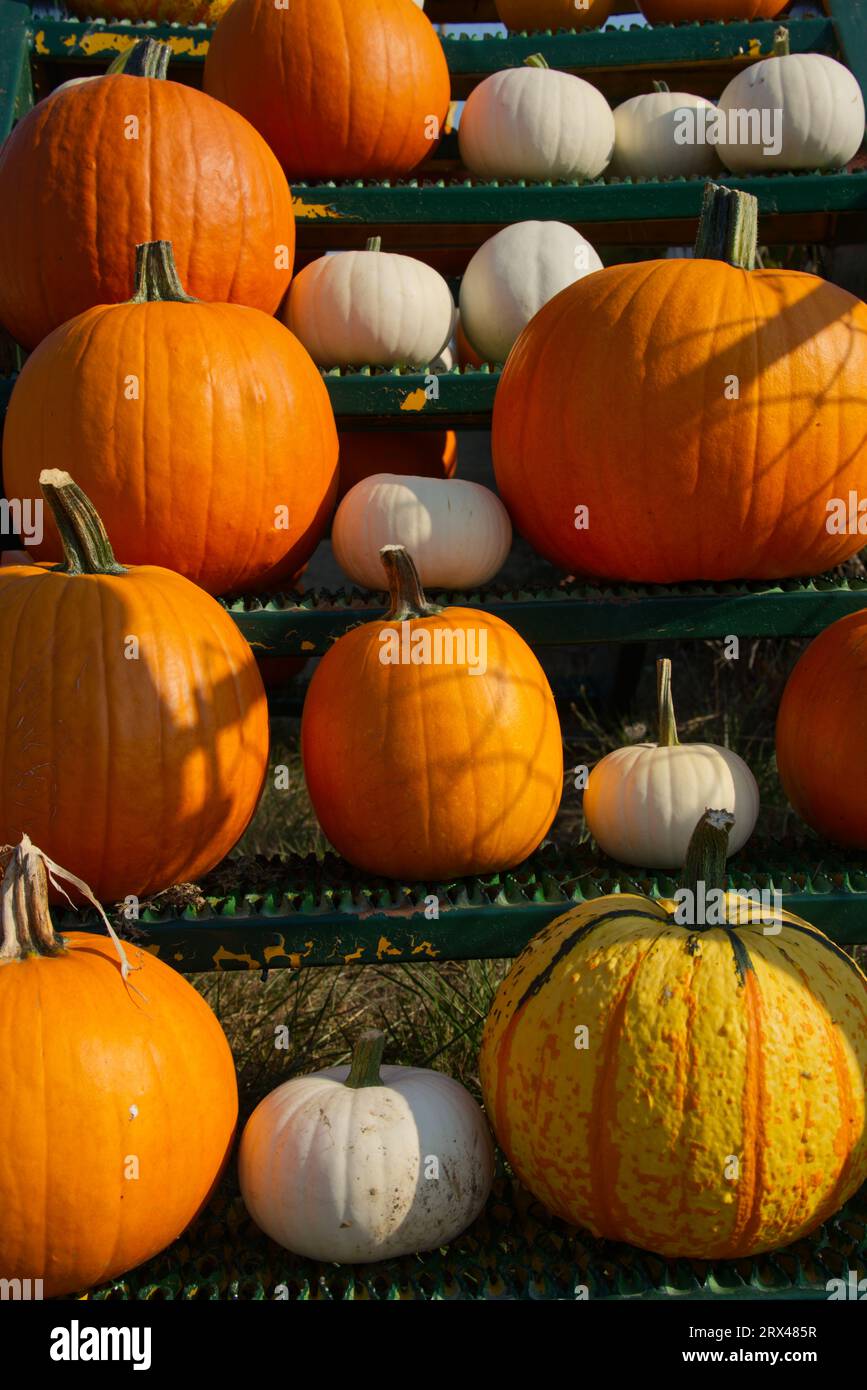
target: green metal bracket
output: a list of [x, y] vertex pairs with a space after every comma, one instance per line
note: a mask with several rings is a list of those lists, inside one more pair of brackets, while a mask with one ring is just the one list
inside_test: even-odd
[[30, 9], [27, 5], [4, 0], [0, 7], [0, 144], [7, 137], [16, 121], [33, 105], [33, 90], [29, 58], [32, 30]]
[[867, 103], [867, 0], [827, 0], [837, 35], [838, 45], [842, 57], [859, 82], [864, 98]]
[[[779, 582], [653, 586], [572, 585], [533, 591], [494, 586], [484, 591], [432, 595], [438, 602], [484, 610], [511, 624], [532, 646], [721, 639], [733, 633], [741, 637], [813, 637], [837, 619], [867, 607], [867, 581], [843, 581], [827, 576], [809, 580], [788, 580]], [[353, 588], [348, 591], [238, 598], [227, 603], [228, 610], [258, 656], [321, 655], [349, 628], [384, 615], [383, 597]]]

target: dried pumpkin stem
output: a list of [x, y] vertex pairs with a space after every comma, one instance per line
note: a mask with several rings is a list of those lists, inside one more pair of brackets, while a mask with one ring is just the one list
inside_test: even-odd
[[131, 303], [175, 302], [192, 304], [200, 302], [185, 292], [180, 280], [173, 255], [173, 244], [169, 241], [154, 241], [136, 245], [135, 288]]
[[663, 94], [670, 94], [670, 88], [668, 83], [662, 80], [653, 81], [653, 89], [654, 93]]
[[367, 239], [365, 249], [369, 252], [374, 252], [376, 253], [381, 251], [382, 241], [381, 236], [375, 236]]
[[671, 661], [665, 658], [657, 660], [657, 698], [658, 720], [658, 747], [677, 747], [679, 743], [671, 690]]
[[386, 573], [390, 598], [390, 605], [384, 620], [400, 622], [423, 617], [434, 616], [443, 611], [441, 606], [433, 604], [427, 600], [414, 562], [404, 546], [392, 544], [381, 547], [380, 557]]
[[537, 53], [527, 57], [524, 61], [525, 66], [544, 69], [549, 69], [549, 64], [542, 53]]
[[774, 56], [781, 57], [790, 55], [790, 32], [785, 25], [781, 25], [774, 31], [772, 54]]
[[47, 875], [42, 857], [34, 848], [28, 836], [24, 835], [16, 847], [6, 847], [1, 853], [4, 871], [0, 891], [0, 965], [34, 955], [55, 956], [63, 953], [65, 949], [62, 938], [55, 932], [49, 911]]
[[44, 497], [50, 507], [61, 538], [64, 554], [64, 562], [54, 568], [71, 575], [98, 574], [124, 575], [128, 571], [117, 562], [101, 520], [89, 499], [66, 471], [47, 468], [40, 473], [39, 482]]
[[380, 1072], [385, 1042], [384, 1032], [377, 1030], [368, 1030], [361, 1034], [353, 1048], [350, 1072], [344, 1084], [349, 1088], [356, 1089], [383, 1085]]
[[699, 883], [703, 884], [705, 893], [726, 887], [726, 864], [729, 832], [735, 821], [734, 815], [730, 811], [707, 809], [693, 832], [688, 846], [686, 862], [682, 875], [682, 886], [697, 895]]
[[168, 66], [172, 53], [170, 45], [166, 42], [146, 38], [137, 41], [116, 57], [107, 70], [109, 74], [122, 73], [126, 75], [146, 77], [159, 80], [165, 80], [167, 76]]
[[694, 251], [695, 258], [721, 260], [737, 268], [752, 270], [755, 266], [758, 238], [758, 200], [754, 195], [738, 190], [732, 190], [710, 182], [705, 185], [702, 208]]

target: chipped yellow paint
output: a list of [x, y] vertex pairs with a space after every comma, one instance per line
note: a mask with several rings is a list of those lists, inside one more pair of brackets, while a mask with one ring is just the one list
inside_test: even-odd
[[222, 945], [213, 955], [214, 968], [223, 969], [223, 963], [227, 961], [240, 962], [250, 969], [261, 970], [260, 963], [247, 953], [234, 953]]
[[749, 56], [753, 58], [759, 58], [761, 55], [761, 41], [757, 38], [750, 38], [748, 42], [749, 44]]
[[393, 947], [386, 937], [381, 936], [377, 944], [376, 953], [378, 959], [382, 959], [385, 956], [398, 956], [402, 953], [399, 948]]
[[82, 36], [79, 46], [80, 53], [87, 57], [94, 57], [106, 52], [121, 53], [126, 52], [136, 41], [136, 37], [125, 35], [109, 33], [95, 33]]
[[40, 30], [34, 34], [34, 47], [37, 55], [44, 56], [49, 56], [49, 50], [45, 43], [45, 38], [44, 31]]
[[348, 965], [359, 961], [363, 958], [364, 950], [364, 946], [359, 946], [355, 951], [344, 955], [344, 964]]
[[315, 651], [315, 643], [308, 640], [304, 640], [301, 644], [301, 649], [304, 651]]
[[311, 221], [323, 219], [332, 220], [342, 220], [343, 214], [332, 206], [334, 205], [307, 203], [299, 196], [293, 194], [292, 203], [294, 215], [298, 219]]
[[75, 46], [76, 42], [76, 34], [72, 34], [63, 40], [64, 45], [70, 48]]
[[141, 947], [144, 951], [158, 958], [160, 954], [160, 946], [157, 944], [148, 944]]
[[428, 399], [424, 387], [419, 387], [408, 393], [400, 405], [401, 411], [412, 411], [417, 412], [424, 409]]
[[412, 948], [412, 955], [424, 954], [431, 959], [436, 959], [441, 954], [439, 950], [435, 948], [431, 942], [426, 941], [420, 943]]
[[183, 961], [184, 957], [182, 952], [179, 951], [174, 953], [173, 959], [179, 962]]

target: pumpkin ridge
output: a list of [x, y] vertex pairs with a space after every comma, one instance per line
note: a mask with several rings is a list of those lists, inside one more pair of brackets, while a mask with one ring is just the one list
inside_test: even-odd
[[620, 1155], [615, 1136], [619, 1133], [616, 1115], [619, 1042], [625, 1026], [630, 994], [642, 966], [657, 942], [653, 942], [637, 959], [621, 984], [618, 997], [609, 1009], [604, 1032], [600, 1042], [600, 1061], [595, 1072], [591, 1105], [594, 1123], [590, 1139], [589, 1162], [591, 1187], [590, 1206], [593, 1227], [600, 1236], [615, 1236], [624, 1227], [624, 1219], [628, 1220], [628, 1212], [614, 1210], [621, 1206], [616, 1195], [620, 1161]]
[[[517, 1014], [530, 999], [535, 996], [550, 978], [561, 959], [595, 929], [619, 918], [644, 919], [653, 921], [658, 924], [666, 919], [658, 914], [637, 909], [620, 908], [609, 910], [581, 926], [562, 940], [548, 963], [531, 981], [514, 1007]], [[623, 895], [624, 898], [632, 898], [638, 895]]]
[[766, 1185], [765, 1139], [762, 1117], [768, 1110], [768, 1097], [764, 1064], [764, 1038], [762, 998], [756, 974], [752, 971], [746, 978], [744, 998], [747, 1014], [745, 1070], [742, 1103], [742, 1145], [741, 1164], [746, 1173], [739, 1172], [734, 1227], [719, 1254], [723, 1258], [730, 1252], [733, 1257], [740, 1248], [753, 1245], [762, 1225], [762, 1200]]

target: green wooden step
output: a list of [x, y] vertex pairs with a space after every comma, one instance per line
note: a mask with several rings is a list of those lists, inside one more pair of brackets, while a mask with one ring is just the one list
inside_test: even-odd
[[[582, 584], [565, 581], [557, 588], [527, 590], [497, 585], [469, 593], [431, 593], [436, 602], [485, 610], [507, 621], [533, 646], [610, 642], [626, 642], [765, 637], [812, 637], [839, 618], [867, 607], [867, 581], [823, 576], [814, 579], [665, 586]], [[239, 598], [225, 602], [229, 612], [257, 654], [265, 656], [322, 655], [349, 627], [384, 615], [384, 597], [357, 589]]]
[[[332, 854], [243, 863], [226, 862], [192, 895], [187, 888], [169, 891], [155, 906], [143, 905], [131, 938], [183, 973], [213, 970], [252, 970], [514, 957], [543, 926], [576, 904], [612, 892], [642, 892], [662, 898], [674, 895], [677, 876], [625, 868], [599, 856], [589, 845], [562, 848], [550, 842], [514, 871], [436, 884], [403, 884], [362, 874]], [[763, 843], [755, 839], [729, 863], [729, 886], [738, 890], [778, 889], [785, 907], [806, 919], [840, 944], [867, 943], [867, 856], [844, 852], [816, 841]], [[60, 928], [105, 931], [99, 919], [60, 912]]]

